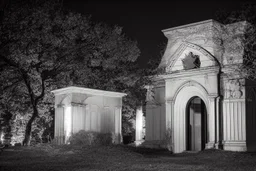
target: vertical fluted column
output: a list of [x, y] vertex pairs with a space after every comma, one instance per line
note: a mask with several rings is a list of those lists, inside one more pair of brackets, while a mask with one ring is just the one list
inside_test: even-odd
[[115, 120], [114, 118], [115, 122], [115, 142], [117, 143], [121, 143], [122, 141], [122, 108], [121, 106], [117, 106], [116, 108], [115, 106]]
[[215, 117], [216, 133], [216, 137], [215, 148], [219, 149], [221, 144], [221, 139], [220, 135], [221, 137], [220, 133], [221, 125], [222, 120], [220, 116], [220, 105], [219, 107], [220, 101], [220, 97], [216, 97], [215, 100], [215, 104], [216, 108], [214, 109], [216, 109], [215, 113]]
[[55, 122], [54, 126], [55, 128], [54, 133], [54, 137], [57, 144], [62, 144], [66, 143], [64, 141], [65, 137], [64, 128], [64, 106], [62, 105], [55, 105], [55, 116], [54, 120]]
[[216, 116], [215, 99], [217, 97], [209, 97], [208, 118], [207, 116], [208, 123], [207, 121], [209, 135], [208, 136], [208, 142], [206, 146], [206, 148], [214, 148], [215, 143], [216, 141], [215, 137], [217, 136], [215, 134], [216, 130], [216, 123], [215, 125], [216, 120]]
[[224, 136], [223, 137], [223, 146], [224, 150], [241, 151], [245, 151], [246, 149], [246, 112], [245, 107], [246, 107], [244, 99], [225, 99], [223, 102], [223, 128], [224, 126], [223, 132]]

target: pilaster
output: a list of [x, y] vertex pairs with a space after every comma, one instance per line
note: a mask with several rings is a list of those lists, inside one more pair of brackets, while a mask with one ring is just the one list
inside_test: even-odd
[[208, 129], [208, 133], [209, 131], [208, 138], [208, 144], [207, 142], [206, 147], [207, 149], [211, 148], [215, 148], [216, 138], [216, 137], [215, 133], [217, 132], [216, 129], [216, 112], [215, 103], [216, 105], [215, 101], [216, 97], [214, 97], [210, 96], [209, 99], [208, 118], [207, 116], [208, 123], [207, 121]]
[[169, 144], [171, 144], [173, 149], [174, 149], [174, 142], [173, 144], [174, 140], [174, 122], [173, 124], [174, 120], [174, 100], [166, 100], [166, 134], [169, 130], [171, 133], [171, 141], [173, 141]]
[[236, 78], [224, 78], [224, 85], [223, 89], [224, 93], [223, 108], [223, 148], [224, 150], [239, 151], [245, 151], [247, 150], [246, 143], [246, 105], [244, 85], [244, 79]]

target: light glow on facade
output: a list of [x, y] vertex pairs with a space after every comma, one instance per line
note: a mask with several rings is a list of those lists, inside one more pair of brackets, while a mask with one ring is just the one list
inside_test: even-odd
[[64, 121], [65, 140], [66, 144], [68, 140], [71, 135], [72, 131], [72, 108], [71, 106], [67, 106], [66, 108], [65, 106]]
[[4, 140], [4, 135], [2, 131], [1, 133], [1, 134], [0, 138], [2, 144]]

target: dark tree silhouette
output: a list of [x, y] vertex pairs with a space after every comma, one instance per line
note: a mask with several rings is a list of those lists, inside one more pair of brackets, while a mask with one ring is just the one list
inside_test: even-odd
[[[236, 36], [238, 37], [233, 37], [228, 34], [232, 33], [233, 32], [227, 30], [222, 32], [222, 35], [224, 32], [223, 40], [220, 41], [223, 42], [223, 46], [228, 45], [232, 45], [231, 47], [227, 47], [229, 48], [231, 53], [238, 53], [236, 52], [242, 49], [243, 51], [243, 64], [240, 65], [235, 68], [238, 74], [242, 75], [241, 76], [251, 80], [256, 80], [256, 4], [247, 3], [245, 4], [244, 4], [240, 10], [229, 12], [231, 13], [225, 12], [218, 12], [217, 15], [217, 20], [222, 23], [225, 24], [230, 24], [240, 22], [245, 26], [239, 28], [243, 29], [239, 32], [243, 33]], [[235, 59], [230, 59], [229, 62], [231, 63], [235, 63]], [[228, 40], [231, 36], [232, 40]], [[229, 41], [233, 41], [230, 44]]]
[[145, 92], [143, 86], [147, 80], [144, 76], [147, 72], [140, 70], [136, 62], [140, 52], [137, 46], [137, 42], [129, 39], [123, 34], [121, 26], [109, 26], [103, 23], [93, 23], [89, 17], [76, 13], [64, 10], [61, 3], [55, 0], [46, 1], [40, 0], [31, 2], [29, 1], [11, 1], [6, 10], [0, 28], [0, 66], [1, 96], [0, 101], [10, 112], [22, 114], [28, 118], [26, 124], [25, 137], [23, 141], [24, 146], [30, 144], [32, 126], [35, 120], [45, 115], [53, 105], [53, 97], [50, 91], [57, 88], [73, 85], [106, 90], [122, 91], [127, 93], [128, 95], [124, 101], [125, 103], [124, 111], [131, 114], [144, 97]]

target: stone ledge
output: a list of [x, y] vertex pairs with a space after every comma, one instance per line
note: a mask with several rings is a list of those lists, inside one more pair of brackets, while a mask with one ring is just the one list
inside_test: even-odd
[[247, 151], [247, 149], [246, 142], [244, 141], [225, 141], [227, 142], [223, 142], [223, 150], [234, 151]]

